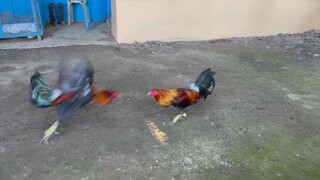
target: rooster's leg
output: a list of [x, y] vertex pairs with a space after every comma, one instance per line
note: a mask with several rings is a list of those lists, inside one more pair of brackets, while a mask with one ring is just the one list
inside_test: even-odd
[[173, 118], [172, 123], [176, 123], [176, 122], [185, 120], [186, 116], [187, 118], [187, 113], [186, 112], [188, 108], [188, 107], [185, 108], [181, 110], [183, 111], [179, 112], [181, 113], [177, 115]]
[[44, 141], [47, 145], [48, 143], [48, 139], [54, 134], [60, 134], [57, 132], [56, 131], [59, 125], [59, 121], [56, 121], [52, 126], [45, 131], [43, 139], [39, 142], [42, 143]]
[[182, 109], [180, 114], [182, 115], [187, 113], [185, 112], [187, 111], [189, 107], [189, 106]]

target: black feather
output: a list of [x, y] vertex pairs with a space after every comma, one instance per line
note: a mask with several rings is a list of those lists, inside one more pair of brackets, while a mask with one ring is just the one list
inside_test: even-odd
[[[199, 87], [199, 89], [200, 97], [206, 100], [206, 99], [212, 92], [215, 86], [215, 80], [213, 76], [215, 73], [211, 68], [207, 68], [209, 69], [204, 70], [199, 76], [195, 82], [195, 85]], [[211, 88], [212, 88], [210, 92], [209, 89]]]
[[35, 89], [39, 84], [44, 85], [46, 84], [43, 82], [43, 79], [41, 75], [38, 70], [37, 68], [36, 71], [34, 74], [30, 79], [30, 81], [31, 89]]
[[66, 59], [60, 63], [59, 78], [59, 88], [63, 93], [76, 92], [76, 96], [72, 100], [68, 101], [60, 102], [57, 106], [59, 114], [60, 112], [60, 117], [58, 120], [60, 124], [65, 121], [80, 107], [85, 105], [91, 101], [93, 97], [91, 90], [91, 88], [93, 81], [94, 69], [92, 65], [89, 61], [75, 57], [76, 58], [70, 59]]
[[37, 106], [42, 108], [51, 106], [52, 104], [51, 94], [53, 90], [53, 89], [49, 87], [45, 84], [43, 79], [41, 75], [37, 69], [33, 76], [30, 79], [30, 85], [31, 89], [30, 96], [31, 102]]
[[78, 91], [82, 88], [86, 86], [91, 86], [93, 81], [93, 77], [94, 71], [92, 64], [89, 61], [81, 59], [75, 58], [76, 59], [66, 60], [62, 61], [60, 65], [59, 78], [59, 88], [63, 93], [74, 91]]

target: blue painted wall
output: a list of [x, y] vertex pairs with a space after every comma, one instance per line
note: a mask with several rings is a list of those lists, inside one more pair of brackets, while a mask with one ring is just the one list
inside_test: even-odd
[[[111, 17], [111, 0], [88, 0], [90, 13], [90, 19], [94, 21], [103, 21], [107, 19], [109, 17]], [[13, 12], [14, 14], [21, 15], [32, 15], [31, 0], [0, 0], [0, 12], [7, 11]], [[48, 21], [50, 20], [49, 7], [50, 3], [55, 3], [56, 5], [56, 13], [58, 17], [60, 20], [58, 8], [57, 4], [60, 2], [64, 5], [64, 14], [66, 22], [67, 20], [67, 0], [40, 0], [41, 2], [41, 7], [44, 12], [45, 20]], [[78, 4], [76, 4], [74, 9], [74, 13], [75, 21], [83, 21], [83, 14], [81, 6]]]
[[[88, 0], [90, 15], [90, 19], [94, 21], [103, 21], [107, 19], [107, 18], [111, 16], [111, 0]], [[67, 20], [67, 0], [42, 0], [46, 2], [45, 3], [46, 20], [50, 21], [49, 8], [50, 3], [55, 3], [56, 5], [56, 13], [58, 17], [58, 19], [60, 19], [57, 5], [58, 3], [62, 3], [64, 7], [64, 14], [66, 22]], [[74, 15], [75, 21], [83, 21], [83, 13], [80, 4], [76, 4], [74, 8]]]
[[107, 7], [107, 18], [111, 17], [111, 0], [106, 0], [107, 5], [106, 3]]

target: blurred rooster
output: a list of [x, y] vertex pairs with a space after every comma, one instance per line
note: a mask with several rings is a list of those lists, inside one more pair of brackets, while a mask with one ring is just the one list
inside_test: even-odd
[[43, 139], [39, 142], [45, 141], [46, 143], [52, 134], [55, 133], [59, 125], [69, 118], [77, 109], [93, 100], [96, 104], [101, 105], [107, 105], [112, 102], [113, 99], [120, 96], [119, 92], [105, 90], [92, 87], [94, 70], [93, 67], [89, 61], [81, 60], [75, 58], [75, 59], [63, 61], [60, 65], [59, 78], [58, 85], [59, 83], [59, 88], [55, 90], [45, 85], [42, 78], [40, 73], [37, 71], [31, 78], [31, 102], [40, 107], [48, 107], [54, 105], [56, 106], [60, 115], [58, 119], [50, 128], [45, 131]]
[[[185, 112], [187, 108], [191, 105], [195, 104], [202, 98], [205, 100], [212, 92], [215, 86], [215, 80], [213, 76], [216, 73], [210, 69], [212, 68], [208, 68], [201, 73], [195, 82], [190, 85], [190, 89], [181, 88], [177, 89], [153, 89], [149, 91], [148, 95], [152, 96], [156, 99], [154, 100], [163, 107], [166, 108], [171, 106], [180, 108], [182, 109], [181, 113], [176, 116], [173, 119], [173, 123], [185, 118], [187, 115]], [[211, 91], [208, 90], [211, 88]]]

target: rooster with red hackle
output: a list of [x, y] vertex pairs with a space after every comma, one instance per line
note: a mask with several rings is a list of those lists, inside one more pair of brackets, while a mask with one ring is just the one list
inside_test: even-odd
[[183, 88], [173, 89], [153, 89], [149, 91], [148, 95], [153, 96], [156, 102], [163, 107], [166, 108], [171, 106], [181, 108], [181, 113], [174, 117], [172, 122], [174, 123], [180, 120], [183, 120], [187, 115], [185, 112], [189, 106], [196, 104], [200, 99], [202, 99], [206, 100], [206, 99], [212, 92], [215, 86], [215, 80], [213, 76], [216, 73], [210, 69], [212, 68], [208, 68], [201, 73], [195, 82], [190, 85], [190, 89]]

